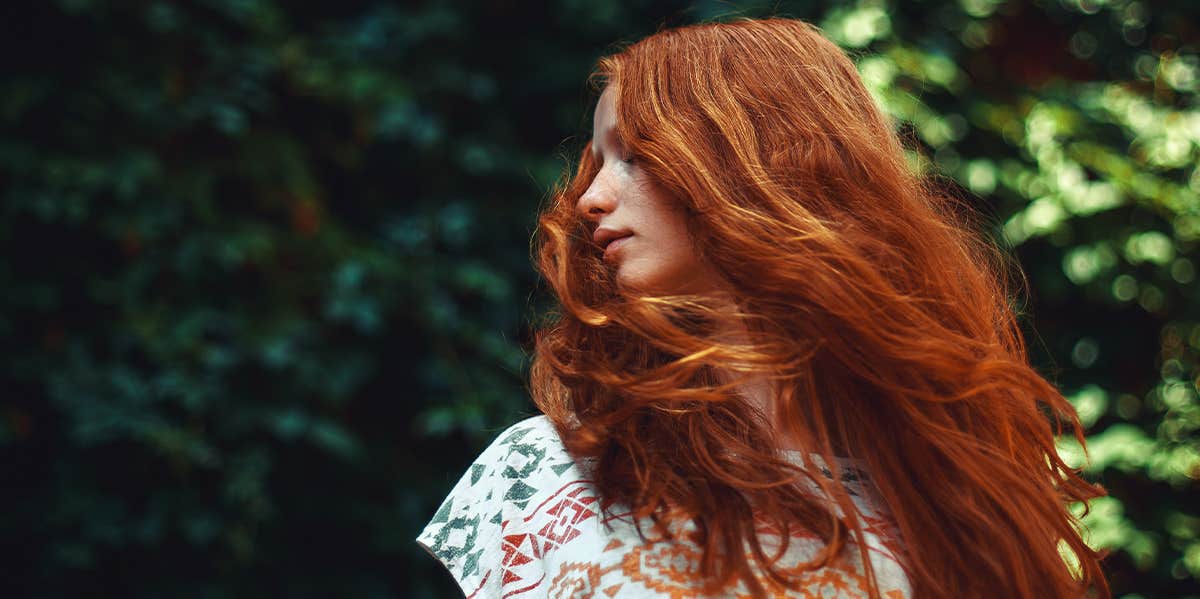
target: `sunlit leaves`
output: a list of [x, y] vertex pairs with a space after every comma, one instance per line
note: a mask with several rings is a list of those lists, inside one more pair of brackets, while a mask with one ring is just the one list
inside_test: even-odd
[[845, 46], [856, 48], [867, 46], [873, 41], [884, 37], [891, 33], [891, 20], [884, 1], [873, 0], [862, 0], [854, 6], [841, 9], [835, 9], [827, 13], [821, 24], [822, 30], [832, 39]]
[[1077, 285], [1082, 285], [1088, 283], [1108, 271], [1116, 265], [1117, 255], [1107, 242], [1100, 242], [1094, 245], [1078, 246], [1073, 248], [1066, 253], [1063, 260], [1063, 271], [1070, 280]]
[[1159, 545], [1154, 535], [1141, 529], [1124, 514], [1124, 507], [1118, 499], [1111, 497], [1102, 497], [1091, 502], [1089, 515], [1082, 517], [1083, 537], [1091, 547], [1119, 550], [1129, 555], [1139, 569], [1145, 570], [1151, 567], [1158, 555]]

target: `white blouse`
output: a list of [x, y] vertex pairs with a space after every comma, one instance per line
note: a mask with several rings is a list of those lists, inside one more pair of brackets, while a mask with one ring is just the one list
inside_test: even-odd
[[[475, 460], [416, 540], [447, 568], [468, 598], [586, 598], [701, 597], [698, 570], [700, 548], [680, 533], [671, 541], [658, 539], [648, 519], [641, 524], [648, 540], [640, 539], [628, 510], [615, 505], [607, 517], [600, 513], [598, 493], [581, 466], [569, 456], [553, 426], [545, 416], [535, 416], [509, 427]], [[880, 539], [896, 538], [887, 513], [876, 508], [879, 504], [860, 461], [838, 457], [844, 483], [860, 515], [871, 560], [883, 599], [906, 599], [912, 596], [909, 580], [895, 555], [886, 549]], [[761, 575], [759, 579], [776, 597], [867, 598], [867, 583], [856, 544], [851, 540], [844, 562], [804, 573], [802, 590], [783, 591]], [[821, 539], [802, 531], [790, 538], [788, 550], [776, 565], [793, 574], [824, 547]], [[739, 581], [714, 597], [740, 598], [751, 596], [743, 581]], [[760, 541], [769, 555], [782, 539], [766, 529], [760, 531]], [[694, 523], [684, 522], [676, 532], [694, 529]], [[799, 451], [790, 456], [803, 466]]]

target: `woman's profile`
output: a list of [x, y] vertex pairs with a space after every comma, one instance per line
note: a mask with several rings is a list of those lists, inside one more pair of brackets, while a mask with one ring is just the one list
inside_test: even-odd
[[534, 261], [558, 301], [558, 310], [538, 333], [529, 389], [542, 414], [516, 424], [498, 436], [466, 472], [417, 540], [445, 565], [469, 597], [1078, 597], [1109, 594], [1097, 553], [1084, 544], [1068, 504], [1104, 495], [1059, 458], [1054, 443], [1065, 424], [1082, 444], [1080, 420], [1064, 397], [1029, 364], [1013, 305], [1010, 260], [975, 230], [971, 210], [925, 183], [909, 166], [893, 124], [876, 106], [849, 58], [808, 23], [787, 19], [744, 20], [665, 29], [600, 60], [591, 80], [599, 92], [590, 141], [539, 217]]

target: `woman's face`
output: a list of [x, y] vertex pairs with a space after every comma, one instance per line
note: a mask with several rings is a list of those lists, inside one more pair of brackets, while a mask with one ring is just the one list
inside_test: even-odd
[[666, 196], [642, 169], [637, 156], [632, 156], [617, 137], [615, 105], [616, 97], [614, 84], [603, 91], [595, 110], [591, 151], [600, 170], [576, 205], [578, 214], [592, 225], [593, 238], [603, 249], [605, 262], [616, 268], [617, 283], [623, 287], [647, 293], [664, 295], [673, 294], [702, 293], [717, 289], [719, 278], [696, 252], [687, 229], [686, 213], [682, 205]]

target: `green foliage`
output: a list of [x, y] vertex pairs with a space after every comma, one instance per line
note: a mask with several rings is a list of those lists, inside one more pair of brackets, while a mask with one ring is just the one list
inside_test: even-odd
[[[1132, 0], [954, 0], [763, 3], [560, 2], [528, 9], [517, 3], [318, 3], [312, 7], [261, 0], [116, 3], [62, 0], [10, 9], [0, 110], [0, 249], [0, 341], [4, 348], [0, 441], [6, 483], [0, 525], [15, 595], [206, 596], [452, 596], [455, 587], [412, 540], [466, 464], [499, 428], [533, 411], [523, 387], [532, 315], [544, 305], [527, 257], [534, 212], [589, 127], [585, 76], [598, 56], [661, 25], [740, 15], [784, 14], [814, 21], [853, 53], [869, 87], [911, 141], [912, 161], [995, 218], [993, 233], [1014, 249], [1030, 278], [1029, 337], [1035, 362], [1076, 404], [1090, 430], [1088, 474], [1112, 491], [1085, 518], [1091, 544], [1114, 551], [1108, 563], [1116, 596], [1195, 597], [1200, 574], [1200, 400], [1200, 285], [1195, 278], [1200, 227], [1200, 69], [1197, 9]], [[1063, 455], [1083, 466], [1080, 449], [1064, 440]]]

